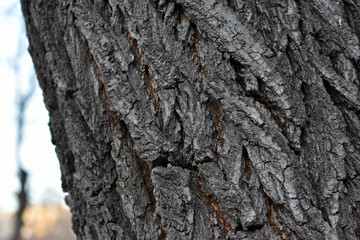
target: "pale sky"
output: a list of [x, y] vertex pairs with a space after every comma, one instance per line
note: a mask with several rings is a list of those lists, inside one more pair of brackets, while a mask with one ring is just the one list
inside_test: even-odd
[[[2, 83], [0, 89], [0, 107], [1, 111], [0, 124], [0, 149], [1, 153], [0, 168], [0, 210], [5, 211], [14, 211], [17, 207], [16, 193], [19, 189], [15, 156], [16, 130], [16, 89], [19, 89], [24, 94], [29, 87], [29, 82], [34, 73], [32, 61], [27, 51], [28, 43], [25, 34], [23, 19], [21, 13], [19, 0], [8, 0], [4, 1], [0, 1], [0, 74]], [[51, 139], [48, 124], [48, 114], [43, 102], [42, 93], [36, 81], [37, 88], [27, 108], [25, 117], [24, 140], [21, 149], [21, 154], [22, 164], [29, 174], [30, 202], [34, 204], [38, 204], [47, 199], [55, 200], [59, 202], [63, 202], [64, 195], [61, 189], [60, 173], [58, 161], [56, 157], [54, 147], [51, 143]], [[16, 72], [14, 68], [14, 60], [18, 67]], [[21, 52], [20, 58], [16, 59], [16, 55]]]

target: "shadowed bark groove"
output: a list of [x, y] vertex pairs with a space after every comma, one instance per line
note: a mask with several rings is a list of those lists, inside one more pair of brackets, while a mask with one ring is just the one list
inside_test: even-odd
[[275, 234], [280, 240], [284, 240], [289, 239], [289, 238], [284, 231], [282, 226], [279, 223], [276, 217], [276, 204], [268, 197], [266, 197], [266, 200], [269, 210], [267, 217], [267, 223], [268, 225]]
[[131, 36], [125, 25], [124, 24], [123, 30], [125, 35], [128, 39], [131, 44], [136, 57], [135, 60], [137, 68], [143, 73], [144, 78], [147, 90], [150, 95], [153, 98], [155, 107], [158, 116], [163, 126], [163, 115], [162, 104], [160, 99], [157, 93], [154, 88], [153, 78], [152, 77], [149, 70], [149, 66], [143, 64], [143, 60], [144, 56], [142, 55], [140, 47], [137, 42], [137, 40], [132, 37]]
[[[132, 149], [134, 144], [131, 135], [127, 127], [123, 121], [119, 119], [115, 112], [111, 111], [111, 107], [108, 99], [105, 87], [101, 80], [101, 74], [92, 54], [89, 49], [90, 61], [92, 65], [94, 73], [99, 84], [99, 93], [102, 99], [105, 104], [106, 110], [110, 123], [114, 126], [117, 131], [122, 131], [127, 138], [128, 144]], [[156, 197], [154, 193], [154, 188], [151, 177], [151, 169], [148, 163], [142, 159], [134, 152], [135, 158], [140, 168], [141, 175], [144, 179], [146, 189], [149, 196], [151, 208], [154, 212], [156, 208]]]
[[250, 160], [246, 149], [244, 146], [242, 153], [243, 158], [245, 162], [245, 170], [248, 182], [250, 180], [251, 176]]
[[125, 35], [131, 44], [133, 51], [135, 54], [135, 60], [134, 60], [138, 69], [141, 70], [141, 69], [143, 65], [143, 56], [139, 46], [137, 40], [132, 37], [127, 28], [126, 24], [125, 22], [122, 29]]
[[259, 25], [259, 29], [262, 37], [263, 37], [263, 38], [266, 43], [266, 37], [263, 30], [263, 26], [261, 16], [261, 11], [259, 7], [257, 1], [259, 0], [254, 0], [256, 9], [256, 14], [258, 21]]
[[157, 114], [163, 126], [164, 123], [163, 118], [163, 113], [162, 104], [160, 99], [154, 88], [153, 80], [151, 74], [150, 74], [148, 66], [145, 66], [144, 77], [145, 75], [145, 81], [148, 92], [152, 97], [154, 99], [156, 111], [157, 111]]
[[232, 227], [229, 222], [225, 219], [225, 217], [218, 204], [213, 197], [206, 192], [202, 179], [200, 176], [199, 171], [197, 167], [188, 166], [184, 166], [184, 168], [188, 170], [193, 171], [196, 173], [196, 178], [198, 189], [201, 194], [207, 201], [210, 206], [209, 206], [218, 218], [222, 225], [225, 236], [227, 235], [229, 230], [233, 228]]
[[222, 225], [225, 233], [225, 235], [227, 235], [229, 230], [233, 228], [232, 227], [229, 222], [225, 219], [224, 215], [221, 211], [218, 204], [211, 195], [208, 195], [205, 190], [203, 185], [201, 177], [197, 174], [197, 180], [200, 193], [207, 199], [210, 205], [210, 206], [215, 213]]
[[[190, 23], [190, 29], [192, 30], [193, 34], [193, 43], [191, 44], [191, 48], [193, 55], [194, 61], [199, 70], [201, 79], [201, 85], [203, 88], [206, 75], [205, 77], [205, 72], [203, 67], [200, 62], [200, 59], [198, 55], [196, 45], [200, 38], [200, 35], [196, 25], [194, 23]], [[181, 9], [180, 9], [179, 14], [184, 11]], [[181, 21], [180, 22], [181, 24]]]
[[278, 126], [280, 129], [285, 138], [288, 139], [288, 138], [284, 129], [279, 119], [275, 114], [275, 110], [268, 104], [257, 94], [256, 93], [250, 94], [246, 89], [246, 84], [241, 77], [242, 71], [241, 69], [243, 68], [240, 63], [233, 59], [230, 59], [230, 63], [234, 69], [236, 74], [236, 80], [240, 85], [243, 92], [243, 95], [247, 97], [252, 97], [255, 101], [260, 103], [270, 114], [271, 117]]
[[217, 164], [223, 175], [224, 180], [227, 181], [227, 177], [223, 167], [220, 162], [220, 157], [221, 157], [219, 152], [218, 149], [221, 148], [221, 132], [222, 128], [221, 123], [221, 116], [220, 107], [217, 101], [213, 99], [210, 99], [209, 102], [210, 107], [212, 114], [213, 119], [215, 127], [215, 133], [216, 147], [215, 154], [217, 162]]
[[68, 192], [67, 201], [73, 215], [73, 228], [79, 239], [239, 239], [342, 240], [359, 238], [360, 226], [360, 118], [359, 77], [360, 73], [359, 18], [360, 6], [354, 1], [293, 1], [232, 0], [224, 1], [158, 0], [150, 1], [64, 0], [60, 2], [22, 0], [31, 53], [50, 118], [50, 127], [62, 173], [63, 189]]
[[[200, 38], [200, 34], [198, 29], [195, 23], [190, 21], [191, 22], [187, 22], [189, 25], [187, 30], [185, 31], [190, 31], [191, 35], [190, 43], [189, 43], [193, 57], [193, 59], [197, 67], [200, 74], [201, 82], [201, 86], [204, 87], [206, 74], [205, 76], [205, 74], [204, 67], [201, 65], [199, 56], [197, 50], [196, 44], [199, 42]], [[181, 6], [181, 5], [175, 3], [174, 12], [177, 13], [177, 25], [182, 25], [185, 20], [188, 21], [185, 16], [184, 10]], [[175, 26], [175, 34], [177, 39], [179, 39], [179, 32]]]

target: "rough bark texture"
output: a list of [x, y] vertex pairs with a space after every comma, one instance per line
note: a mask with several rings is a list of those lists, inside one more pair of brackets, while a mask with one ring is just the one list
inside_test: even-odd
[[360, 235], [360, 123], [359, 119], [360, 105], [359, 87], [360, 65], [360, 8], [358, 0], [287, 0], [178, 0], [174, 1], [106, 0], [22, 0], [32, 56], [50, 115], [50, 126], [62, 172], [63, 190], [69, 193], [67, 200], [73, 215], [73, 228], [79, 239], [357, 239]]

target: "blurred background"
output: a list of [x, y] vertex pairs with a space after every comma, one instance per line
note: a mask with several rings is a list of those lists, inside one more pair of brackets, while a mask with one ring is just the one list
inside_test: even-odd
[[24, 224], [21, 231], [23, 239], [42, 240], [49, 239], [53, 240], [62, 239], [67, 240], [76, 239], [71, 229], [71, 216], [67, 207], [64, 202], [65, 195], [62, 191], [61, 186], [59, 165], [55, 153], [54, 147], [51, 143], [51, 139], [48, 126], [48, 114], [43, 102], [42, 94], [37, 82], [32, 62], [27, 50], [28, 44], [19, 0], [0, 1], [0, 72], [1, 76], [0, 99], [1, 110], [0, 125], [0, 148], [1, 152], [0, 173], [0, 240], [8, 240], [13, 239], [16, 215], [19, 207], [18, 194], [21, 188], [18, 169], [22, 168], [27, 174], [27, 179], [25, 187], [28, 203], [22, 216]]

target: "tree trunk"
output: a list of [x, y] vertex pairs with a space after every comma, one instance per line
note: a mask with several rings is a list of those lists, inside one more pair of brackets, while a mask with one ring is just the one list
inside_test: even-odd
[[359, 94], [360, 58], [360, 6], [357, 0], [314, 0], [310, 1], [254, 0], [197, 0], [154, 1], [112, 0], [64, 0], [60, 1], [22, 0], [31, 52], [50, 118], [50, 128], [61, 168], [63, 189], [69, 193], [67, 200], [73, 215], [73, 228], [79, 239], [355, 239], [360, 237], [360, 98]]

